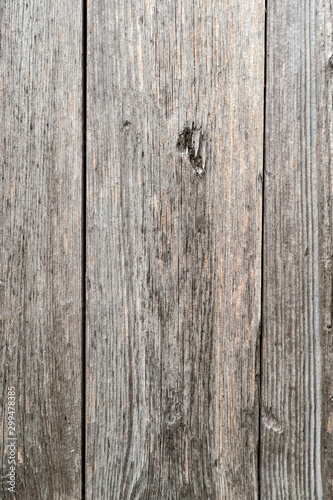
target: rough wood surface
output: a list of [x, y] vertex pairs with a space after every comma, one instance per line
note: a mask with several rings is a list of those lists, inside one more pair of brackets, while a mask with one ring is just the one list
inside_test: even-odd
[[[81, 497], [81, 305], [81, 180], [82, 158], [81, 82], [82, 24], [80, 3], [70, 1], [52, 2], [35, 0], [28, 2], [1, 2], [1, 37], [0, 62], [1, 115], [0, 130], [1, 158], [1, 282], [1, 347], [0, 372], [2, 401], [0, 417], [2, 428], [0, 497], [24, 499], [77, 499]], [[7, 390], [8, 386], [16, 386], [16, 463], [16, 495], [6, 492], [7, 484], [3, 476], [8, 473]]]
[[262, 164], [264, 57], [264, 2], [260, 0], [250, 2], [194, 1], [175, 2], [102, 0], [88, 2], [87, 285], [87, 496], [98, 499], [206, 499], [249, 500], [257, 498], [258, 395], [256, 356], [260, 316]]
[[332, 131], [333, 52], [332, 33], [333, 5], [331, 0], [292, 2], [284, 1], [268, 3], [268, 28], [267, 32], [268, 52], [266, 134], [265, 217], [264, 228], [264, 279], [262, 377], [262, 408], [261, 497], [267, 499], [333, 499], [333, 401], [332, 298]]

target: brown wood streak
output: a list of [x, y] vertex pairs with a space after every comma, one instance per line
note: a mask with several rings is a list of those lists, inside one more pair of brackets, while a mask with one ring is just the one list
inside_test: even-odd
[[[175, 2], [89, 1], [88, 17], [87, 270], [87, 498], [144, 499], [256, 499], [257, 495], [258, 398], [256, 376], [256, 357], [260, 312], [261, 225], [264, 52], [264, 2], [257, 0], [252, 2], [196, 1]], [[180, 152], [179, 141], [187, 126], [193, 133]]]
[[293, 2], [284, 1], [268, 3], [268, 60], [267, 87], [265, 200], [263, 337], [262, 442], [261, 469], [262, 499], [328, 499], [333, 497], [333, 422], [332, 291], [332, 76], [332, 17], [332, 0]]
[[8, 473], [7, 422], [7, 387], [16, 387], [17, 474], [15, 499], [79, 499], [81, 490], [81, 243], [81, 170], [82, 166], [81, 107], [81, 37], [82, 23], [80, 1], [47, 2], [34, 0], [29, 2], [1, 2], [0, 94], [2, 115], [0, 125], [1, 159], [1, 236], [0, 285], [2, 322], [0, 376], [2, 384], [2, 401], [0, 415], [2, 426], [0, 499], [14, 498], [13, 493], [8, 493], [4, 475]]

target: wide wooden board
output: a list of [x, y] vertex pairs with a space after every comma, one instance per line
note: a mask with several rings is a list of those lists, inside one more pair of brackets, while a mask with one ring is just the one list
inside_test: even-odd
[[257, 498], [258, 424], [258, 344], [260, 325], [264, 62], [264, 2], [183, 1], [179, 2], [90, 0], [88, 4], [87, 169], [87, 496], [98, 499], [208, 499], [249, 500]]

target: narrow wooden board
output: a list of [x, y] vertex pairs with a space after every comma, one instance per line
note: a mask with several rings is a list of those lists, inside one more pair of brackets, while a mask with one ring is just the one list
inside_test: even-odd
[[261, 497], [267, 499], [333, 499], [333, 376], [332, 323], [332, 132], [333, 50], [332, 30], [333, 4], [331, 0], [292, 2], [284, 0], [279, 2], [268, 2], [268, 53], [266, 135], [266, 156], [264, 238], [264, 260], [262, 382], [262, 410]]
[[264, 1], [249, 2], [195, 1], [174, 2], [89, 0], [88, 13], [87, 277], [87, 496], [98, 499], [208, 499], [249, 500], [257, 498], [258, 395], [257, 358], [260, 311], [264, 60]]
[[[73, 1], [51, 2], [34, 0], [29, 2], [2, 2], [0, 22], [1, 39], [0, 60], [1, 119], [0, 125], [1, 161], [1, 258], [0, 262], [1, 318], [1, 353], [0, 368], [1, 390], [0, 420], [2, 429], [0, 499], [14, 498], [13, 494], [7, 491], [10, 452], [13, 448], [16, 464], [16, 499], [81, 499], [81, 331], [82, 303], [81, 220], [82, 122], [81, 109], [82, 5]], [[15, 386], [15, 447], [9, 447], [8, 434], [8, 387]]]

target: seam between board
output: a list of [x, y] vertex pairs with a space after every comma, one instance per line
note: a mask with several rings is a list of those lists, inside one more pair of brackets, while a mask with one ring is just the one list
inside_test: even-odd
[[268, 21], [267, 17], [268, 5], [268, 0], [265, 0], [264, 7], [264, 80], [263, 103], [263, 124], [262, 149], [263, 153], [262, 172], [262, 206], [261, 241], [261, 286], [260, 309], [259, 349], [259, 387], [258, 402], [259, 406], [258, 419], [258, 452], [257, 473], [258, 495], [258, 500], [261, 500], [262, 496], [261, 488], [262, 484], [261, 472], [262, 452], [262, 428], [261, 424], [262, 418], [262, 397], [263, 371], [262, 367], [263, 363], [263, 328], [264, 320], [263, 316], [264, 296], [264, 253], [265, 247], [264, 234], [265, 212], [265, 179], [266, 157], [266, 124], [267, 76], [268, 40]]
[[86, 499], [86, 405], [87, 401], [86, 384], [87, 337], [86, 328], [86, 316], [87, 296], [86, 292], [87, 248], [87, 0], [82, 0], [82, 237], [82, 308], [82, 390], [81, 447], [82, 453], [81, 458], [82, 462], [81, 475], [82, 479], [81, 486], [81, 496], [82, 500]]

